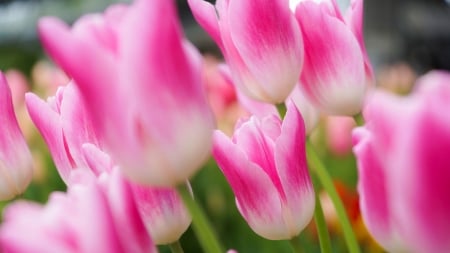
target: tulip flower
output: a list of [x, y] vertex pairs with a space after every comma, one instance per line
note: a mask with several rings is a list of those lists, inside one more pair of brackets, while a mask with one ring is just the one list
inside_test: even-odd
[[305, 131], [303, 119], [293, 103], [288, 103], [288, 109], [283, 123], [277, 115], [269, 115], [262, 119], [254, 116], [247, 121], [239, 123], [231, 140], [219, 130], [214, 133], [213, 155], [235, 194], [237, 206], [240, 212], [254, 232], [265, 238], [273, 240], [290, 239], [298, 235], [310, 221], [313, 215], [315, 203], [314, 191], [308, 171], [305, 150]]
[[[26, 100], [30, 116], [43, 136], [49, 148], [58, 170], [62, 178], [70, 188], [74, 183], [73, 174], [82, 170], [98, 177], [110, 174], [116, 166], [112, 158], [102, 149], [103, 143], [101, 136], [94, 128], [79, 90], [72, 81], [67, 86], [59, 88], [55, 97], [51, 97], [45, 102], [32, 93], [26, 94]], [[131, 188], [140, 214], [156, 245], [161, 244], [171, 243], [179, 239], [189, 226], [191, 221], [190, 217], [175, 189], [168, 188], [164, 189], [137, 185], [131, 182], [127, 182]]]
[[295, 19], [294, 15], [289, 8], [288, 2], [284, 0], [239, 0], [217, 1], [215, 7], [204, 0], [188, 0], [189, 5], [197, 21], [211, 36], [220, 47], [225, 58], [230, 67], [238, 88], [247, 95], [255, 99], [271, 103], [280, 103], [284, 101], [297, 83], [303, 63], [303, 42], [299, 26]]
[[173, 1], [163, 0], [148, 1], [140, 0], [129, 6], [117, 5], [110, 7], [102, 14], [94, 14], [83, 16], [70, 28], [59, 20], [54, 18], [42, 18], [39, 23], [39, 33], [45, 49], [61, 68], [73, 78], [82, 94], [95, 128], [104, 135], [105, 145], [127, 177], [136, 182], [147, 185], [164, 186], [173, 186], [179, 183], [183, 183], [197, 171], [209, 156], [214, 125], [214, 118], [208, 105], [201, 80], [201, 59], [199, 53], [182, 36]]
[[364, 45], [362, 33], [362, 0], [354, 0], [349, 11], [349, 18], [345, 19], [340, 12], [335, 0], [317, 2], [309, 0], [298, 3], [295, 13], [303, 34], [305, 49], [305, 58], [303, 70], [300, 77], [300, 85], [308, 99], [326, 113], [336, 115], [354, 115], [360, 112], [367, 91], [372, 81], [372, 69]]
[[0, 71], [0, 157], [0, 200], [8, 200], [24, 192], [31, 181], [33, 172], [31, 154], [23, 135], [19, 127], [14, 111], [10, 89], [3, 74]]
[[4, 213], [3, 222], [0, 228], [0, 245], [1, 251], [6, 253], [11, 252], [19, 253], [34, 252], [63, 252], [72, 253], [109, 252], [113, 253], [130, 252], [157, 252], [150, 238], [145, 232], [145, 228], [140, 218], [136, 208], [131, 190], [116, 169], [109, 177], [100, 180], [84, 178], [84, 183], [75, 185], [69, 189], [67, 194], [59, 192], [52, 193], [47, 204], [43, 206], [36, 203], [25, 201], [16, 202], [7, 207]]
[[418, 89], [408, 97], [399, 97], [378, 91], [369, 101], [363, 113], [367, 122], [365, 126], [354, 131], [354, 152], [357, 158], [359, 175], [358, 187], [361, 200], [361, 210], [366, 226], [376, 240], [387, 250], [393, 252], [450, 252], [450, 202], [448, 198], [450, 194], [450, 164], [447, 153], [450, 149], [450, 117], [448, 113], [450, 106], [450, 73], [436, 71], [428, 74], [420, 79], [417, 85]]

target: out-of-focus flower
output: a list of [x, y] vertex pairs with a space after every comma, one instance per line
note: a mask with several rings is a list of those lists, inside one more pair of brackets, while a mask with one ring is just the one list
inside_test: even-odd
[[139, 0], [129, 6], [121, 5], [110, 6], [103, 14], [93, 14], [84, 16], [75, 23], [71, 29], [65, 24], [54, 18], [42, 18], [39, 23], [39, 34], [45, 48], [51, 56], [75, 81], [84, 97], [95, 127], [103, 134], [108, 151], [120, 165], [126, 175], [134, 181], [142, 184], [158, 186], [173, 186], [179, 183], [183, 183], [197, 171], [209, 156], [214, 120], [206, 99], [201, 80], [201, 58], [197, 51], [182, 36], [173, 1], [167, 0]]
[[31, 181], [33, 172], [31, 154], [23, 135], [19, 127], [15, 114], [10, 89], [4, 75], [0, 71], [0, 157], [0, 200], [8, 200], [24, 192]]
[[300, 77], [300, 85], [308, 99], [326, 113], [337, 115], [355, 115], [362, 109], [364, 98], [373, 78], [372, 69], [364, 45], [362, 33], [362, 0], [354, 0], [350, 8], [347, 21], [341, 14], [334, 0], [317, 2], [313, 1], [302, 1], [297, 5], [296, 14], [303, 35], [305, 48], [305, 58], [303, 70]]
[[450, 73], [436, 71], [428, 74], [419, 80], [417, 90], [409, 97], [397, 97], [380, 91], [373, 96], [364, 111], [366, 125], [354, 131], [355, 146], [354, 151], [357, 157], [359, 174], [358, 190], [361, 197], [361, 211], [368, 229], [376, 240], [386, 249], [393, 252], [407, 251], [420, 252], [450, 252], [450, 202], [448, 198], [450, 194], [450, 163], [448, 157], [450, 146], [450, 116], [447, 111], [450, 106]]
[[295, 19], [294, 15], [289, 8], [288, 2], [283, 0], [266, 1], [262, 0], [241, 0], [217, 1], [215, 6], [203, 0], [189, 0], [188, 2], [197, 21], [211, 36], [220, 47], [225, 58], [230, 67], [234, 78], [239, 89], [252, 98], [272, 103], [280, 103], [284, 101], [297, 83], [301, 71], [303, 60], [303, 42], [299, 26]]
[[231, 140], [219, 130], [214, 133], [213, 155], [232, 188], [236, 198], [238, 209], [249, 225], [257, 234], [265, 238], [275, 240], [288, 239], [298, 235], [311, 220], [315, 204], [314, 192], [306, 163], [305, 144], [305, 131], [303, 119], [293, 103], [288, 103], [288, 109], [283, 123], [277, 115], [269, 115], [264, 118], [252, 117], [247, 121], [239, 123]]
[[[70, 83], [66, 86], [59, 88], [55, 97], [50, 97], [46, 103], [33, 94], [27, 94], [26, 98], [28, 109], [33, 120], [46, 141], [61, 177], [70, 186], [74, 184], [73, 173], [80, 170], [86, 170], [97, 176], [110, 173], [115, 166], [112, 158], [102, 150], [104, 145], [100, 135], [95, 130], [87, 113], [85, 104], [77, 87], [74, 83]], [[177, 241], [190, 225], [191, 219], [180, 198], [174, 189], [162, 189], [137, 185], [130, 183], [140, 213], [145, 224], [153, 239], [155, 244], [162, 244]]]
[[350, 153], [352, 149], [352, 131], [356, 124], [353, 118], [346, 116], [328, 116], [326, 119], [326, 128], [328, 147], [334, 155], [342, 156]]
[[408, 94], [411, 90], [415, 81], [417, 78], [417, 76], [413, 69], [408, 64], [404, 63], [398, 63], [382, 67], [380, 71], [378, 71], [377, 78], [377, 86], [397, 94]]
[[17, 253], [34, 252], [42, 253], [47, 252], [88, 253], [93, 252], [113, 252], [117, 253], [126, 252], [158, 252], [147, 233], [137, 211], [131, 190], [121, 176], [119, 171], [115, 170], [107, 178], [95, 179], [83, 179], [83, 184], [76, 184], [69, 188], [67, 194], [56, 192], [51, 195], [47, 204], [43, 206], [36, 203], [25, 201], [16, 202], [7, 207], [4, 213], [3, 222], [0, 228], [0, 247], [4, 253], [13, 252]]
[[14, 108], [18, 108], [24, 104], [24, 97], [26, 92], [29, 91], [29, 87], [28, 82], [24, 74], [17, 70], [9, 70], [4, 73], [6, 80], [7, 80], [11, 90], [13, 104]]

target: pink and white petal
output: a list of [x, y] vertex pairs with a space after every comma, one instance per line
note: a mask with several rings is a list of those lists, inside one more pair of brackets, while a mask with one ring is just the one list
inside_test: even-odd
[[24, 192], [26, 188], [31, 181], [32, 177], [32, 161], [31, 154], [23, 135], [19, 127], [15, 114], [10, 89], [2, 72], [0, 72], [0, 124], [1, 128], [0, 135], [0, 172], [1, 174], [0, 199], [3, 200], [9, 199]]
[[223, 47], [217, 19], [218, 19], [215, 8], [212, 4], [203, 0], [188, 0], [189, 6], [194, 16], [197, 21], [202, 27], [211, 37], [217, 44], [222, 50]]
[[81, 149], [83, 157], [86, 162], [87, 166], [94, 174], [98, 176], [104, 172], [109, 173], [111, 172], [114, 166], [114, 164], [109, 154], [108, 154], [103, 151], [97, 146], [91, 143], [83, 143]]
[[97, 136], [97, 130], [96, 132], [88, 113], [85, 103], [79, 90], [74, 83], [69, 83], [64, 90], [63, 97], [60, 110], [61, 110], [60, 116], [65, 140], [67, 144], [66, 148], [72, 157], [78, 168], [79, 167], [87, 167], [87, 164], [83, 156], [82, 145], [85, 143], [92, 143], [98, 145]]
[[[260, 118], [270, 115], [278, 115], [278, 112], [276, 106], [272, 104], [255, 100], [243, 93], [240, 89], [236, 89], [237, 98], [239, 102], [244, 108], [246, 110], [251, 114], [256, 116]], [[235, 85], [228, 65], [221, 65], [219, 68], [220, 72], [225, 79], [231, 84]]]
[[307, 164], [306, 155], [306, 149], [305, 144], [306, 140], [304, 123], [301, 115], [293, 102], [288, 102], [286, 115], [282, 124], [281, 133], [279, 137], [276, 141], [275, 152], [275, 156], [276, 168], [283, 188], [284, 196], [283, 201], [286, 205], [284, 214], [284, 218], [290, 234], [291, 238], [298, 235], [306, 226], [311, 221], [315, 207], [315, 195]]
[[72, 169], [76, 166], [69, 152], [66, 148], [60, 117], [56, 112], [51, 109], [49, 105], [32, 93], [27, 93], [25, 96], [27, 108], [30, 116], [32, 120], [43, 137], [49, 149], [57, 169], [62, 179], [67, 183]]
[[306, 134], [308, 135], [314, 130], [317, 125], [319, 121], [320, 116], [320, 112], [316, 106], [312, 104], [304, 94], [301, 89], [299, 83], [293, 90], [288, 98], [286, 102], [290, 100], [294, 103], [302, 116], [304, 121], [306, 130]]
[[103, 183], [104, 191], [107, 197], [115, 228], [119, 236], [120, 243], [123, 245], [123, 252], [157, 252], [150, 237], [147, 232], [137, 208], [133, 193], [130, 186], [123, 177], [119, 169], [116, 167], [111, 173], [100, 179]]
[[350, 115], [356, 114], [361, 110], [367, 89], [364, 67], [364, 60], [358, 42], [353, 34], [345, 24], [335, 17], [323, 14], [319, 6], [308, 1], [299, 3], [296, 13], [296, 15], [302, 29], [305, 42], [305, 59], [303, 71], [300, 80], [301, 88], [312, 102], [318, 106], [323, 110], [331, 114]]
[[239, 54], [251, 74], [261, 87], [262, 91], [268, 96], [269, 102], [276, 103], [283, 102], [290, 93], [298, 80], [303, 62], [303, 43], [299, 26], [288, 6], [284, 1], [277, 0], [273, 1], [258, 0], [256, 1], [231, 1], [228, 6], [227, 17], [231, 39]]
[[222, 132], [216, 131], [214, 135], [213, 155], [231, 187], [235, 195], [239, 210], [246, 220], [249, 225], [256, 233], [265, 238], [274, 240], [288, 238], [288, 234], [282, 216], [281, 203], [278, 191], [274, 186], [269, 177], [259, 166], [249, 161], [244, 152], [237, 146]]
[[[38, 26], [39, 35], [45, 49], [56, 63], [67, 73], [72, 77], [80, 89], [91, 112], [94, 124], [106, 134], [110, 131], [108, 128], [116, 127], [121, 128], [124, 120], [120, 118], [124, 109], [122, 106], [111, 106], [111, 101], [120, 101], [120, 92], [113, 87], [117, 80], [117, 70], [114, 61], [114, 56], [103, 50], [99, 50], [98, 45], [87, 42], [79, 38], [61, 21], [57, 19], [47, 17], [40, 19]], [[62, 39], [65, 43], [60, 43]]]
[[402, 249], [408, 249], [398, 230], [398, 223], [395, 219], [395, 214], [392, 209], [390, 195], [388, 177], [384, 168], [385, 164], [378, 156], [373, 146], [374, 139], [374, 135], [365, 128], [358, 128], [353, 131], [353, 138], [354, 146], [353, 150], [357, 159], [358, 175], [359, 175], [358, 186], [358, 191], [360, 198], [360, 206], [363, 219], [366, 226], [371, 234], [376, 240], [381, 245], [386, 249], [393, 252], [403, 252]]
[[142, 218], [155, 244], [160, 245], [170, 244], [178, 240], [181, 236], [188, 228], [191, 222], [191, 218], [182, 201], [175, 189], [169, 188], [161, 188], [149, 187], [132, 184], [131, 185], [138, 208]]
[[[236, 129], [233, 135], [232, 141], [236, 146], [240, 147], [245, 154], [248, 160], [258, 166], [267, 174], [281, 196], [283, 195], [283, 191], [276, 168], [274, 156], [275, 140], [269, 137], [272, 137], [263, 132], [261, 120], [255, 117], [251, 117], [248, 121], [242, 124], [240, 128]], [[266, 123], [268, 130], [275, 129], [277, 127], [271, 127]], [[277, 119], [279, 123], [279, 119]]]
[[345, 22], [350, 28], [354, 34], [358, 41], [364, 58], [365, 68], [367, 79], [368, 82], [372, 82], [374, 78], [373, 70], [370, 61], [365, 45], [363, 31], [363, 0], [352, 0], [351, 5], [347, 11], [345, 18]]

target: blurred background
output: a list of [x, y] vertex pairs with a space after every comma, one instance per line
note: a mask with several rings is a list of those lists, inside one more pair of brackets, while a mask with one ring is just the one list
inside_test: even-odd
[[[52, 65], [43, 52], [36, 35], [36, 23], [40, 16], [53, 15], [71, 23], [83, 14], [102, 11], [110, 4], [120, 2], [131, 2], [127, 0], [0, 0], [0, 70], [5, 72], [14, 92], [18, 93], [15, 104], [19, 120], [32, 149], [36, 170], [34, 181], [23, 197], [44, 203], [50, 192], [56, 190], [65, 190], [42, 140], [29, 120], [23, 102], [23, 92], [30, 90], [37, 93], [43, 98], [53, 95], [57, 86], [66, 84], [68, 78], [59, 70]], [[450, 69], [450, 1], [440, 0], [365, 0], [364, 9], [364, 31], [367, 49], [375, 70], [378, 86], [399, 94], [405, 94], [409, 92], [417, 76], [433, 69]], [[193, 187], [196, 197], [203, 205], [226, 247], [236, 249], [240, 252], [290, 252], [289, 244], [285, 242], [274, 242], [261, 239], [251, 231], [236, 209], [233, 194], [215, 163], [211, 160], [193, 179]], [[351, 153], [351, 130], [355, 123], [347, 118], [329, 117], [322, 121], [315, 133], [311, 137], [316, 145], [320, 147], [321, 154], [335, 180], [335, 184], [343, 199], [355, 230], [365, 252], [383, 252], [372, 240], [365, 230], [360, 217], [356, 187], [357, 178], [354, 159]], [[205, 70], [205, 81], [216, 79], [214, 67], [222, 59], [219, 50], [209, 37], [196, 23], [190, 13], [186, 0], [178, 0], [179, 14], [187, 37], [198, 47], [212, 67]], [[327, 196], [320, 194], [332, 235], [334, 252], [346, 252], [345, 244], [331, 204]], [[211, 104], [218, 105], [221, 113], [225, 115], [219, 122], [219, 126], [231, 129], [233, 123], [231, 119], [237, 115], [233, 102], [237, 99], [231, 94], [227, 101], [218, 101], [213, 94]], [[313, 224], [300, 236], [306, 252], [320, 252]], [[191, 229], [181, 239], [186, 252], [201, 252]], [[338, 3], [343, 10], [349, 5], [349, 1], [343, 0]], [[223, 88], [215, 86], [206, 89], [212, 93]], [[169, 252], [167, 248], [161, 246], [161, 252]], [[0, 208], [7, 204], [1, 203]]]

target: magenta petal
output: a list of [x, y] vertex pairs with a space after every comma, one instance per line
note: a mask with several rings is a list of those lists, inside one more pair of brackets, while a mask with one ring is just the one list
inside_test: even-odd
[[293, 102], [287, 102], [287, 112], [282, 125], [281, 133], [276, 142], [275, 153], [275, 160], [278, 173], [285, 196], [284, 202], [287, 204], [285, 216], [287, 226], [292, 230], [290, 232], [292, 237], [298, 235], [305, 227], [311, 221], [315, 207], [315, 195], [306, 161], [306, 151], [305, 142], [306, 142], [304, 121]]
[[250, 162], [239, 146], [234, 145], [226, 135], [216, 130], [213, 136], [214, 141], [213, 150], [213, 155], [232, 188], [236, 198], [240, 211], [252, 229], [258, 234], [266, 238], [275, 240], [289, 237], [289, 233], [286, 229], [281, 210], [281, 201], [277, 190], [274, 186], [269, 177], [261, 168], [252, 162]]
[[25, 96], [27, 108], [30, 116], [32, 120], [43, 137], [49, 149], [57, 169], [62, 179], [67, 182], [70, 176], [70, 173], [75, 164], [71, 158], [65, 144], [60, 117], [57, 112], [53, 111], [49, 105], [32, 93], [27, 93]]
[[[230, 36], [231, 40], [244, 63], [255, 80], [259, 83], [260, 87], [265, 94], [269, 96], [270, 102], [282, 102], [289, 94], [297, 82], [300, 75], [303, 59], [303, 43], [299, 26], [295, 19], [286, 2], [278, 0], [268, 1], [259, 0], [257, 1], [230, 1], [225, 18], [228, 22]], [[221, 20], [224, 13], [219, 13]]]

